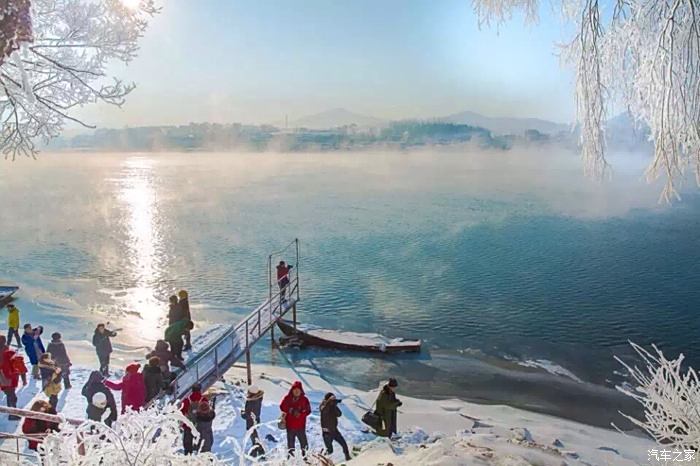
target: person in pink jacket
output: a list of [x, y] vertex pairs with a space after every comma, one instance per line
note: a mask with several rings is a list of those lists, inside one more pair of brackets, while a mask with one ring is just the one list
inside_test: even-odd
[[137, 411], [145, 405], [146, 393], [146, 387], [143, 374], [139, 372], [140, 364], [135, 362], [127, 365], [124, 376], [120, 382], [113, 382], [105, 379], [104, 383], [107, 387], [113, 390], [122, 390], [121, 402], [122, 408], [122, 415], [128, 406]]

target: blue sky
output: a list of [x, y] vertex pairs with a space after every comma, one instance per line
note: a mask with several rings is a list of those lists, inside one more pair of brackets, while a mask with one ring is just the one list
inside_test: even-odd
[[560, 66], [555, 44], [567, 37], [555, 15], [544, 9], [541, 24], [527, 27], [519, 16], [502, 27], [479, 27], [468, 0], [166, 0], [143, 40], [139, 57], [127, 66], [113, 66], [113, 71], [138, 85], [122, 110], [98, 106], [84, 109], [82, 115], [90, 121], [103, 126], [186, 123], [191, 121], [242, 122], [280, 122], [287, 113], [291, 119], [337, 107], [382, 118], [424, 118], [471, 110], [493, 116], [523, 116], [570, 121], [573, 115], [572, 74]]

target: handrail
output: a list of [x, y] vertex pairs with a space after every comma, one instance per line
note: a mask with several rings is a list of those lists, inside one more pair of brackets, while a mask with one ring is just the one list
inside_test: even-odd
[[0, 407], [0, 413], [6, 413], [6, 414], [18, 416], [26, 418], [36, 419], [59, 424], [65, 422], [75, 425], [80, 425], [87, 421], [84, 420], [69, 418], [60, 415], [44, 413], [25, 409], [1, 406]]
[[[298, 300], [298, 276], [295, 276], [284, 289], [286, 299], [282, 299], [282, 290], [280, 290], [256, 308], [234, 326], [232, 326], [205, 350], [186, 363], [186, 368], [177, 375], [171, 385], [176, 399], [187, 393], [193, 383], [200, 382], [215, 373], [219, 376], [219, 364], [226, 359], [231, 358], [231, 365], [239, 358], [273, 326]], [[219, 354], [219, 349], [229, 341], [232, 347], [224, 349], [225, 354]], [[186, 379], [191, 379], [193, 369], [195, 374], [194, 381], [187, 382]], [[200, 364], [206, 364], [211, 366], [200, 370]], [[213, 354], [213, 365], [210, 360]], [[293, 296], [297, 292], [297, 297]]]

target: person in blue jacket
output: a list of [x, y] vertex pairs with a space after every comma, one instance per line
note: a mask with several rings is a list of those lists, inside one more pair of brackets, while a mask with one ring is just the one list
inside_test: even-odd
[[30, 323], [24, 325], [24, 333], [22, 336], [21, 341], [32, 366], [32, 375], [34, 379], [40, 379], [40, 372], [38, 364], [41, 356], [45, 351], [45, 349], [41, 339], [41, 335], [43, 332], [43, 327], [39, 326], [33, 329]]

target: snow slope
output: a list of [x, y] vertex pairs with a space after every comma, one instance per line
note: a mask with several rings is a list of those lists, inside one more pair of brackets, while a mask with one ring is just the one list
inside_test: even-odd
[[[323, 447], [317, 406], [329, 390], [342, 400], [340, 427], [357, 456], [348, 465], [388, 464], [413, 466], [442, 465], [609, 465], [622, 466], [646, 463], [648, 450], [656, 445], [650, 440], [504, 406], [479, 405], [458, 400], [424, 400], [402, 396], [399, 389], [398, 396], [403, 402], [398, 419], [401, 438], [390, 442], [368, 433], [360, 419], [376, 398], [377, 391], [367, 392], [330, 383], [313, 367], [313, 360], [298, 367], [257, 365], [253, 369], [254, 382], [265, 392], [260, 431], [267, 450], [285, 451], [285, 435], [277, 429], [278, 405], [294, 380], [301, 380], [314, 410], [308, 422], [309, 439], [312, 450], [320, 452]], [[215, 442], [213, 451], [228, 462], [238, 464], [238, 453], [245, 442], [245, 421], [239, 416], [244, 404], [245, 370], [234, 368], [209, 391], [216, 397]], [[67, 417], [84, 419], [86, 403], [79, 391], [92, 369], [81, 365], [72, 369], [74, 388], [60, 393], [59, 411]], [[29, 407], [35, 397], [45, 398], [40, 389], [40, 381], [30, 381], [29, 385], [19, 390], [19, 406]], [[195, 349], [206, 346], [222, 329], [215, 326], [194, 340]], [[19, 429], [19, 423], [2, 418], [0, 422], [0, 431], [13, 432]], [[332, 459], [341, 465], [343, 456], [337, 447]], [[13, 456], [0, 456], [0, 464], [12, 464]], [[13, 450], [15, 442], [9, 439], [1, 448]], [[114, 377], [122, 376], [118, 370]]]

